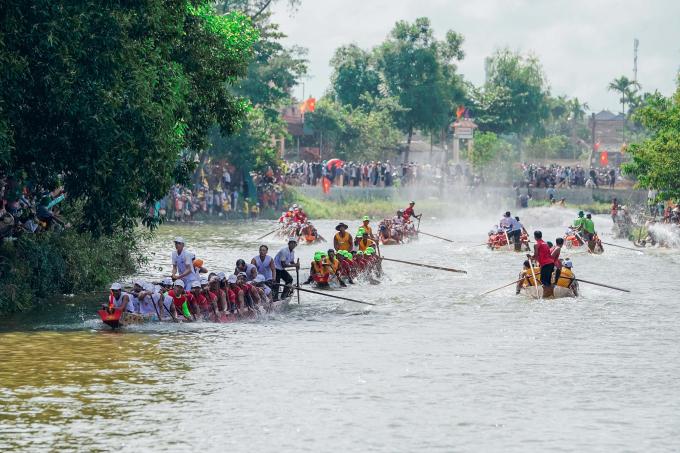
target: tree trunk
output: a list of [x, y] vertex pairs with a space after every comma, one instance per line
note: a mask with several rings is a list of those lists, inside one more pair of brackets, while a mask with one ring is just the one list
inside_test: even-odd
[[409, 162], [410, 148], [411, 143], [413, 134], [413, 127], [410, 127], [408, 132], [406, 150], [405, 148], [404, 155], [404, 163], [408, 163]]

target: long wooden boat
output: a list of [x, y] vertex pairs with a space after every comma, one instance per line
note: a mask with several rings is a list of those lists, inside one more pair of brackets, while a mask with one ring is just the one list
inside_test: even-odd
[[[252, 308], [245, 308], [241, 309], [237, 312], [221, 313], [219, 319], [215, 319], [214, 314], [208, 318], [195, 321], [186, 320], [183, 316], [179, 317], [178, 322], [229, 323], [263, 318], [273, 313], [280, 313], [286, 311], [293, 296], [292, 293], [285, 299], [275, 301], [271, 303], [259, 304]], [[154, 313], [154, 315], [147, 316], [135, 313], [124, 313], [119, 309], [115, 309], [112, 313], [104, 309], [99, 309], [98, 314], [103, 323], [114, 329], [135, 325], [165, 322], [174, 322], [167, 314], [161, 322]]]
[[581, 242], [578, 237], [574, 234], [565, 234], [564, 239], [564, 246], [566, 252], [567, 250], [572, 253], [590, 253], [598, 255], [604, 253], [604, 249], [601, 242], [599, 236], [595, 235], [595, 243], [594, 251], [590, 252], [588, 247], [587, 242]]
[[[570, 287], [554, 286], [553, 296], [549, 299], [555, 298], [577, 297], [579, 291], [577, 282], [573, 282]], [[542, 286], [538, 286], [538, 291], [535, 286], [524, 286], [520, 289], [521, 294], [532, 299], [541, 299], [543, 294], [543, 290]]]
[[[510, 242], [507, 233], [496, 233], [488, 236], [487, 242], [487, 246], [490, 250], [499, 251], [514, 251], [514, 243]], [[521, 238], [520, 236], [521, 249], [525, 251], [529, 251], [531, 250], [528, 237], [526, 233], [522, 233]]]

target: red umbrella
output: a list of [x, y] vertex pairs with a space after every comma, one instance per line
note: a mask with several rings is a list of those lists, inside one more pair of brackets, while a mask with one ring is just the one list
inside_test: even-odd
[[330, 169], [334, 167], [341, 168], [339, 167], [343, 167], [344, 163], [342, 160], [336, 158], [328, 160], [326, 165], [328, 169]]

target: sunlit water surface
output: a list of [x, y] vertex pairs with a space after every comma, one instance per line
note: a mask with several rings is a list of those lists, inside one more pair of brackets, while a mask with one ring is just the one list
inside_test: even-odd
[[[630, 294], [582, 284], [582, 298], [536, 301], [515, 295], [511, 287], [480, 298], [479, 293], [514, 280], [523, 258], [510, 252], [491, 252], [480, 246], [496, 215], [434, 221], [428, 212], [420, 228], [456, 240], [450, 244], [429, 237], [402, 247], [382, 247], [385, 256], [464, 269], [467, 276], [386, 262], [386, 276], [380, 285], [359, 284], [335, 294], [377, 303], [374, 308], [305, 293], [289, 311], [262, 321], [227, 325], [195, 324], [143, 326], [113, 333], [98, 322], [94, 311], [106, 294], [58, 301], [35, 315], [9, 318], [0, 325], [0, 450], [175, 451], [604, 451], [678, 451], [680, 447], [680, 313], [677, 290], [680, 262], [677, 251], [649, 250], [643, 254], [607, 246], [605, 255], [572, 254], [577, 276], [633, 290]], [[272, 229], [270, 221], [253, 224], [205, 224], [164, 226], [149, 248], [150, 264], [144, 276], [155, 279], [169, 270], [173, 236], [180, 234], [212, 270], [231, 270], [238, 257], [250, 259], [257, 251], [257, 237]], [[534, 209], [521, 212], [523, 223], [554, 238], [573, 217], [573, 210]], [[609, 243], [611, 225], [606, 217], [597, 217], [597, 225]], [[324, 236], [332, 237], [334, 222], [316, 222]], [[301, 245], [298, 250], [303, 262], [309, 261], [315, 248]], [[275, 252], [285, 241], [271, 236], [266, 241]]]

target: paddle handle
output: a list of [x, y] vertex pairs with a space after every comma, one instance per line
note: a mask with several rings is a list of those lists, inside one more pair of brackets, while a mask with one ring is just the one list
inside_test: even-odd
[[630, 293], [632, 291], [622, 288], [620, 288], [604, 284], [589, 281], [581, 279], [574, 279], [577, 281], [585, 283], [603, 287], [619, 291], [624, 292]]

